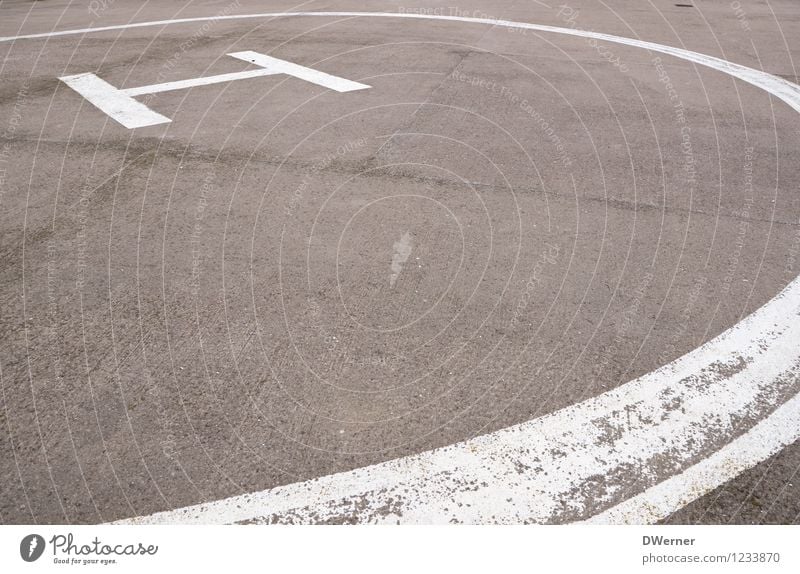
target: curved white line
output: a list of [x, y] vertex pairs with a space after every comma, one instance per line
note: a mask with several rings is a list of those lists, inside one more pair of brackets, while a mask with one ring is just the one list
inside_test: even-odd
[[[795, 279], [777, 297], [717, 338], [664, 367], [595, 398], [523, 424], [439, 449], [305, 482], [122, 521], [126, 523], [303, 522], [343, 521], [358, 522], [566, 522], [593, 515], [600, 522], [648, 522], [659, 520], [800, 437], [800, 394], [793, 395], [800, 366], [800, 279]], [[588, 31], [501, 20], [450, 16], [357, 12], [294, 12], [188, 18], [0, 38], [2, 42], [201, 21], [304, 16], [329, 17], [382, 17], [474, 23], [572, 35], [632, 46], [666, 54], [721, 71], [771, 93], [800, 113], [800, 87], [765, 72], [679, 48]]]
[[675, 47], [635, 39], [576, 29], [494, 19], [439, 15], [375, 12], [322, 12], [258, 13], [254, 14], [211, 16], [145, 22], [5, 37], [0, 37], [0, 42], [84, 34], [108, 31], [206, 21], [254, 19], [313, 16], [314, 17], [348, 17], [395, 18], [429, 20], [440, 20], [481, 24], [562, 34], [595, 39], [642, 48], [688, 60], [726, 73], [765, 90], [777, 96], [800, 113], [800, 87], [785, 80], [765, 72], [730, 62], [722, 59]]

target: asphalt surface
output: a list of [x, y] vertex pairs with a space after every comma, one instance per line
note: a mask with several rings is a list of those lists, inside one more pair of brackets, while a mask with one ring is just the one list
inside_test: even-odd
[[[800, 273], [800, 173], [797, 113], [765, 92], [713, 70], [620, 44], [598, 49], [585, 39], [455, 22], [329, 17], [285, 18], [186, 23], [0, 43], [0, 206], [0, 520], [4, 523], [100, 523], [302, 481], [444, 446], [530, 420], [598, 395], [670, 362], [723, 332], [766, 303]], [[304, 10], [409, 12], [486, 17], [586, 29], [681, 47], [798, 80], [793, 58], [800, 52], [800, 9], [793, 1], [743, 2], [737, 12], [726, 2], [695, 1], [690, 9], [667, 2], [570, 2], [568, 9], [525, 1], [442, 3], [196, 1], [181, 7], [127, 0], [93, 4], [1, 1], [0, 36], [190, 17]], [[91, 71], [119, 89], [253, 69], [227, 53], [252, 50], [372, 86], [366, 90], [341, 94], [287, 75], [247, 79], [138, 98], [172, 122], [130, 131], [95, 108], [57, 78]], [[670, 523], [800, 523], [800, 445], [796, 443], [671, 516]], [[786, 396], [800, 390], [798, 379], [787, 383]]]

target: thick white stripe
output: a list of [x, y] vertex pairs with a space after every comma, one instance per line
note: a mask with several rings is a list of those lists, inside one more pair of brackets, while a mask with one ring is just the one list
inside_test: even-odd
[[96, 107], [127, 128], [131, 129], [166, 123], [170, 123], [170, 119], [152, 110], [145, 105], [133, 99], [131, 95], [117, 89], [117, 88], [91, 73], [86, 73], [58, 78]]
[[677, 509], [700, 497], [775, 454], [782, 448], [800, 439], [800, 393], [780, 406], [774, 413], [743, 435], [702, 461], [683, 472], [666, 480], [596, 516], [586, 522], [606, 524], [644, 524], [653, 523], [668, 517]]
[[370, 88], [370, 86], [338, 77], [316, 70], [252, 51], [243, 51], [227, 55], [249, 62], [254, 63], [275, 73], [282, 73], [340, 92], [348, 92]]
[[145, 105], [134, 100], [134, 96], [164, 92], [258, 77], [280, 74], [286, 74], [340, 92], [346, 92], [370, 88], [370, 86], [345, 79], [252, 51], [227, 54], [232, 57], [259, 65], [261, 69], [196, 78], [130, 88], [120, 90], [91, 73], [87, 73], [59, 78], [98, 108], [129, 129], [170, 122], [171, 120], [151, 110]]
[[[599, 516], [598, 520], [647, 521], [666, 516], [696, 496], [714, 487], [726, 474], [709, 475], [708, 471], [732, 461], [734, 473], [759, 462], [798, 436], [798, 394], [780, 407], [781, 402], [793, 391], [800, 359], [799, 283], [796, 279], [775, 299], [713, 341], [666, 366], [600, 396], [533, 421], [437, 450], [310, 481], [124, 521], [141, 523], [266, 521], [287, 522], [353, 521], [360, 522], [552, 522], [585, 518], [642, 491], [628, 503]], [[800, 87], [767, 73], [702, 54], [668, 46], [580, 30], [497, 20], [449, 16], [352, 12], [307, 12], [282, 14], [271, 13], [152, 22], [4, 38], [0, 41], [220, 19], [268, 18], [286, 16], [351, 17], [382, 17], [478, 23], [579, 36], [647, 49], [710, 67], [762, 88], [800, 112]], [[748, 431], [748, 423], [770, 416]], [[656, 507], [652, 515], [634, 509]], [[702, 458], [722, 448], [704, 462]], [[757, 441], [760, 449], [749, 449]]]

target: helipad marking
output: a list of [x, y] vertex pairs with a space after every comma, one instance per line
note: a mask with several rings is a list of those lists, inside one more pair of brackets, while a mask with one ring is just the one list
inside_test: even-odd
[[[658, 495], [659, 513], [634, 513], [634, 522], [660, 518], [725, 481], [730, 474], [687, 471], [697, 478], [688, 483], [680, 480], [649, 490], [645, 490], [671, 474], [681, 471], [723, 446], [740, 431], [737, 421], [767, 417], [786, 392], [791, 390], [800, 367], [797, 342], [800, 338], [800, 280], [796, 280], [779, 295], [749, 317], [707, 344], [658, 370], [587, 401], [528, 422], [447, 447], [309, 481], [189, 507], [121, 521], [125, 523], [225, 523], [254, 520], [268, 522], [318, 522], [337, 519], [358, 522], [446, 523], [452, 521], [471, 523], [566, 522], [581, 519], [644, 490], [632, 508], [647, 507], [651, 495]], [[800, 394], [796, 396], [752, 431], [762, 447], [741, 460], [738, 468], [753, 465], [800, 435]], [[625, 508], [606, 516], [608, 520], [628, 522]], [[740, 445], [753, 443], [745, 432]], [[732, 454], [743, 454], [746, 449], [731, 447]], [[690, 484], [692, 491], [680, 490]]]
[[[318, 479], [123, 521], [135, 523], [269, 521], [306, 522], [349, 519], [362, 522], [542, 522], [581, 519], [618, 504], [597, 519], [646, 521], [665, 516], [729, 478], [729, 474], [704, 472], [730, 462], [736, 472], [759, 462], [798, 437], [800, 393], [780, 404], [793, 389], [800, 365], [800, 279], [795, 279], [783, 292], [753, 314], [713, 340], [668, 365], [595, 398], [523, 424], [440, 449]], [[0, 38], [6, 41], [201, 21], [308, 16], [323, 17], [383, 17], [476, 23], [580, 36], [652, 50], [716, 69], [770, 92], [800, 113], [800, 87], [769, 74], [710, 56], [649, 42], [574, 29], [490, 19], [448, 16], [359, 12], [294, 12], [190, 18]], [[742, 420], [764, 420], [742, 434]], [[653, 514], [628, 514], [642, 508], [658, 508]], [[757, 440], [763, 446], [755, 452], [745, 448]]]
[[293, 17], [367, 17], [451, 21], [468, 23], [487, 24], [495, 26], [542, 31], [595, 39], [642, 48], [670, 55], [700, 64], [726, 73], [773, 93], [800, 113], [800, 87], [776, 76], [718, 58], [679, 48], [640, 40], [577, 29], [485, 18], [477, 18], [457, 16], [378, 12], [306, 12], [262, 13], [235, 15], [221, 15], [145, 22], [4, 37], [0, 37], [0, 42], [28, 39], [46, 38], [118, 30], [194, 22]]
[[277, 74], [285, 74], [340, 92], [346, 92], [370, 88], [370, 86], [341, 78], [309, 68], [252, 51], [242, 51], [227, 55], [258, 65], [262, 69], [237, 72], [124, 89], [119, 89], [101, 79], [91, 72], [58, 78], [81, 95], [96, 107], [127, 128], [131, 129], [172, 122], [169, 118], [155, 112], [133, 98], [142, 95], [189, 88]]

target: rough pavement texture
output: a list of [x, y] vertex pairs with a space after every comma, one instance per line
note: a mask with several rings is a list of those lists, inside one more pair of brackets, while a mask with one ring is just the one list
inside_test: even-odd
[[[0, 521], [8, 523], [98, 522], [144, 514], [325, 475], [441, 446], [534, 418], [606, 391], [688, 352], [765, 303], [800, 272], [800, 212], [797, 114], [766, 93], [714, 71], [616, 44], [599, 50], [584, 39], [448, 22], [316, 18], [187, 23], [0, 44], [0, 162]], [[195, 2], [180, 6], [119, 0], [94, 14], [72, 2], [18, 2], [0, 1], [0, 36], [204, 15], [298, 10], [431, 11], [583, 28], [674, 45], [748, 65], [796, 81], [800, 14], [794, 2], [742, 2], [744, 17], [718, 1], [681, 9], [670, 2], [570, 2], [571, 12], [529, 1], [463, 2], [457, 7], [409, 2]], [[56, 78], [90, 71], [119, 88], [246, 70], [229, 52], [255, 50], [372, 86], [344, 95], [280, 75], [139, 97], [173, 123], [130, 131], [111, 121]], [[797, 445], [679, 512], [670, 522], [798, 522]], [[665, 78], [681, 104], [678, 115]]]

